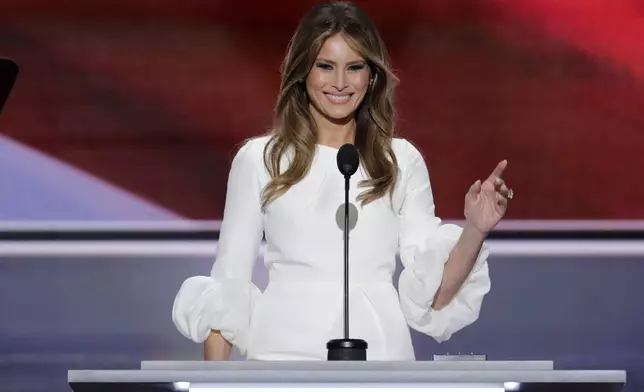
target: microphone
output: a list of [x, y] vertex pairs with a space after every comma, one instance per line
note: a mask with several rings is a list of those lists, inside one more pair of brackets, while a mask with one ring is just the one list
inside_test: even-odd
[[357, 170], [359, 166], [359, 155], [355, 146], [351, 144], [344, 144], [339, 150], [337, 154], [337, 161], [338, 169], [345, 179], [345, 194], [344, 235], [344, 338], [330, 340], [327, 344], [328, 353], [327, 360], [355, 360], [366, 361], [367, 342], [360, 339], [351, 339], [349, 331], [349, 198], [350, 178]]
[[357, 171], [359, 164], [359, 154], [357, 150], [354, 145], [346, 143], [338, 150], [337, 157], [337, 165], [340, 172], [344, 175], [347, 180]]

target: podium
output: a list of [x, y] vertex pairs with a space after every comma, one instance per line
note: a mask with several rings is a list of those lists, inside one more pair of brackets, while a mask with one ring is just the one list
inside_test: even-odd
[[362, 391], [373, 390], [379, 392], [414, 390], [432, 392], [503, 392], [507, 391], [534, 392], [614, 392], [621, 391], [626, 381], [626, 372], [621, 370], [555, 370], [551, 361], [427, 361], [403, 362], [375, 361], [360, 362], [324, 361], [264, 361], [198, 362], [143, 361], [140, 369], [124, 370], [68, 370], [68, 383], [74, 392], [190, 392], [205, 392], [228, 391], [241, 392], [271, 390], [303, 391], [308, 390], [319, 392], [334, 390]]

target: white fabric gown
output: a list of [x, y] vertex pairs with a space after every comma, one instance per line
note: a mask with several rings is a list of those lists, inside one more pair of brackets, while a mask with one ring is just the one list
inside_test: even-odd
[[[219, 330], [249, 360], [326, 360], [328, 340], [343, 337], [343, 233], [336, 220], [336, 213], [344, 202], [344, 179], [338, 170], [336, 160], [337, 149], [319, 145], [310, 171], [303, 180], [269, 205], [265, 213], [261, 212], [260, 193], [270, 178], [263, 163], [263, 151], [268, 135], [249, 141], [237, 152], [230, 170], [225, 208], [215, 262], [209, 277], [199, 276], [187, 279], [180, 288], [173, 305], [173, 321], [182, 335], [196, 342], [204, 342], [211, 329]], [[368, 341], [368, 360], [415, 360], [409, 326], [440, 341], [450, 339], [450, 335], [477, 320], [483, 298], [490, 289], [486, 246], [481, 252], [470, 276], [452, 302], [439, 311], [430, 307], [441, 281], [444, 264], [462, 229], [458, 226], [442, 224], [434, 214], [434, 204], [427, 168], [421, 153], [405, 139], [393, 139], [393, 147], [400, 166], [399, 178], [392, 202], [386, 197], [362, 207], [355, 199], [364, 188], [357, 187], [359, 181], [367, 178], [362, 166], [351, 179], [350, 202], [357, 206], [358, 218], [355, 228], [350, 231], [350, 317], [351, 337]], [[263, 233], [266, 239], [265, 264], [269, 272], [269, 283], [263, 294], [250, 280]], [[398, 251], [404, 267], [397, 292], [392, 281]]]

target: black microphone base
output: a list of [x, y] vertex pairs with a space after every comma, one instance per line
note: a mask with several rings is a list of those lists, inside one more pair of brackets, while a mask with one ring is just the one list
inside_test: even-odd
[[367, 361], [367, 348], [368, 346], [366, 341], [359, 339], [332, 339], [327, 344], [328, 354], [327, 359], [330, 361]]

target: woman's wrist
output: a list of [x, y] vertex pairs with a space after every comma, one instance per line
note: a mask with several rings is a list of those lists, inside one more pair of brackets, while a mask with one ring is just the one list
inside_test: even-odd
[[475, 225], [469, 221], [467, 221], [463, 229], [463, 235], [465, 238], [472, 239], [476, 241], [484, 241], [487, 236], [490, 233], [479, 228]]

